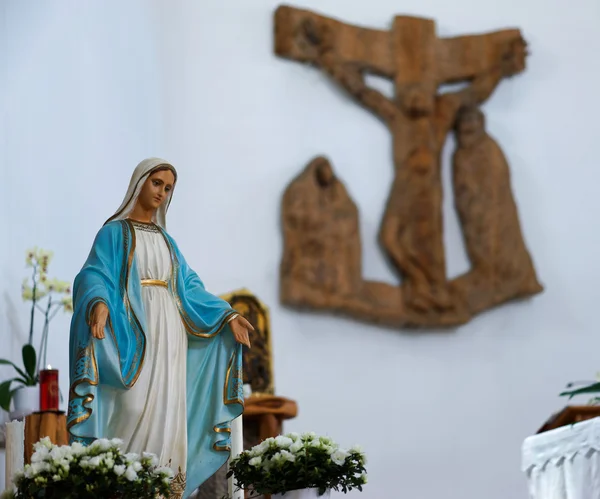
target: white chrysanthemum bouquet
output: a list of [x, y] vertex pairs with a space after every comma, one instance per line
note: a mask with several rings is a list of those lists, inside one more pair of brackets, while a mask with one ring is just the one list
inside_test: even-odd
[[141, 456], [134, 454], [123, 454], [120, 449], [121, 441], [117, 439], [112, 440], [100, 439], [86, 447], [76, 442], [70, 446], [57, 446], [52, 444], [47, 437], [35, 444], [31, 463], [14, 477], [17, 490], [13, 495], [3, 496], [18, 499], [32, 499], [42, 497], [48, 499], [82, 499], [95, 498], [126, 499], [169, 497], [173, 473], [170, 468], [158, 466], [158, 461], [155, 455], [145, 453]]
[[239, 455], [231, 462], [229, 476], [233, 475], [237, 486], [258, 494], [279, 494], [295, 490], [317, 488], [320, 496], [331, 489], [345, 493], [355, 488], [362, 491], [362, 486], [367, 483], [365, 464], [366, 458], [360, 447], [354, 447], [349, 450], [342, 449], [334, 441], [327, 437], [320, 437], [311, 432], [300, 435], [292, 433], [268, 439]]

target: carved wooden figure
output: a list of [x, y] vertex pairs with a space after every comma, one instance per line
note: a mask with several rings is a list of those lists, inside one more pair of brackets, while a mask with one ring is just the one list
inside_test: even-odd
[[327, 158], [319, 157], [312, 161], [305, 170], [286, 190], [283, 201], [284, 253], [281, 267], [283, 275], [290, 278], [282, 280], [283, 293], [290, 304], [323, 308], [335, 307], [341, 299], [354, 297], [359, 291], [362, 283], [361, 270], [361, 251], [357, 208], [348, 195], [344, 186], [336, 177]]
[[[281, 301], [292, 306], [340, 311], [365, 320], [397, 326], [447, 326], [464, 323], [476, 313], [511, 299], [531, 295], [542, 291], [523, 239], [510, 187], [508, 166], [499, 147], [486, 133], [478, 106], [486, 100], [502, 79], [524, 71], [527, 45], [516, 28], [486, 34], [444, 39], [437, 38], [433, 20], [397, 15], [389, 32], [352, 26], [308, 11], [282, 5], [275, 13], [275, 52], [282, 57], [314, 64], [364, 107], [375, 113], [392, 132], [395, 173], [380, 230], [380, 241], [391, 264], [403, 281], [402, 287], [362, 280], [360, 268], [360, 241], [357, 209], [325, 158], [316, 158], [288, 188], [283, 200], [284, 255], [281, 267]], [[456, 126], [459, 144], [454, 163], [454, 179], [458, 211], [474, 270], [448, 283], [443, 242], [442, 190], [440, 167], [442, 149], [448, 135]], [[392, 99], [366, 85], [364, 76], [367, 72], [393, 79], [396, 88]], [[460, 82], [469, 83], [459, 91], [438, 93], [439, 85]]]

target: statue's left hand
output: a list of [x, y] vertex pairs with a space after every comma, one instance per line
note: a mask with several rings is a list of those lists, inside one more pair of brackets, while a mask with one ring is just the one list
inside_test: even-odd
[[238, 315], [235, 319], [231, 320], [229, 324], [233, 334], [236, 341], [250, 348], [251, 344], [249, 338], [249, 332], [255, 330], [253, 326], [245, 318], [240, 315]]

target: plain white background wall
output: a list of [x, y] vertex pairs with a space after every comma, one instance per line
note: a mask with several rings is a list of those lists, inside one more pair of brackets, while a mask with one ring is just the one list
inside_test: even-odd
[[[557, 0], [456, 1], [426, 0], [351, 2], [340, 0], [299, 0], [295, 3], [353, 23], [387, 29], [396, 13], [436, 18], [440, 37], [518, 26], [529, 42], [532, 54], [526, 74], [503, 83], [485, 107], [490, 132], [500, 141], [512, 167], [514, 189], [526, 238], [547, 291], [533, 300], [496, 309], [451, 332], [413, 332], [388, 330], [334, 317], [289, 311], [278, 304], [278, 265], [281, 254], [279, 203], [283, 188], [315, 154], [327, 154], [361, 210], [365, 277], [395, 282], [375, 239], [392, 175], [390, 135], [381, 124], [331, 85], [317, 70], [275, 58], [272, 52], [272, 14], [278, 3], [272, 0], [83, 2], [56, 0], [52, 2], [2, 2], [2, 108], [4, 125], [0, 188], [6, 212], [0, 251], [0, 355], [17, 355], [27, 327], [27, 307], [19, 299], [24, 249], [37, 244], [57, 252], [50, 273], [72, 280], [86, 257], [96, 231], [120, 203], [133, 167], [142, 157], [165, 156], [179, 168], [180, 179], [169, 216], [169, 228], [192, 265], [215, 294], [247, 286], [272, 308], [277, 393], [298, 400], [301, 413], [285, 429], [328, 433], [343, 444], [363, 443], [369, 455], [370, 482], [362, 496], [366, 499], [389, 497], [488, 499], [526, 496], [525, 480], [520, 471], [520, 442], [565, 402], [556, 396], [568, 380], [588, 378], [599, 368], [595, 278], [600, 271], [596, 215], [599, 210], [596, 125], [600, 107], [596, 83], [600, 75], [599, 2], [580, 0], [572, 9]], [[446, 152], [446, 235], [449, 273], [452, 277], [468, 268], [449, 190], [451, 143]], [[49, 361], [60, 368], [62, 391], [68, 391], [68, 317], [59, 316], [53, 324]]]

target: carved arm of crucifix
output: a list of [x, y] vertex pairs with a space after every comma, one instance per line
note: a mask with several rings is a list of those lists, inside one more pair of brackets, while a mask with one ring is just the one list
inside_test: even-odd
[[345, 62], [339, 58], [334, 49], [335, 43], [331, 29], [326, 26], [320, 26], [310, 18], [303, 22], [302, 29], [306, 42], [316, 51], [314, 62], [329, 76], [334, 80], [361, 104], [381, 118], [387, 125], [391, 124], [399, 110], [395, 103], [380, 92], [367, 86], [363, 74], [363, 69], [355, 64]]
[[325, 52], [318, 57], [317, 64], [334, 80], [365, 107], [373, 112], [383, 120], [386, 124], [390, 124], [395, 118], [399, 110], [395, 103], [380, 92], [367, 86], [361, 69], [351, 64], [341, 62], [333, 52]]
[[479, 106], [489, 98], [503, 78], [511, 77], [523, 71], [525, 66], [526, 48], [525, 40], [519, 40], [509, 45], [505, 54], [500, 62], [487, 71], [475, 76], [467, 88], [457, 92], [438, 95], [436, 99], [436, 115], [435, 120], [438, 143], [442, 145], [448, 132], [454, 124], [457, 113], [461, 107]]

